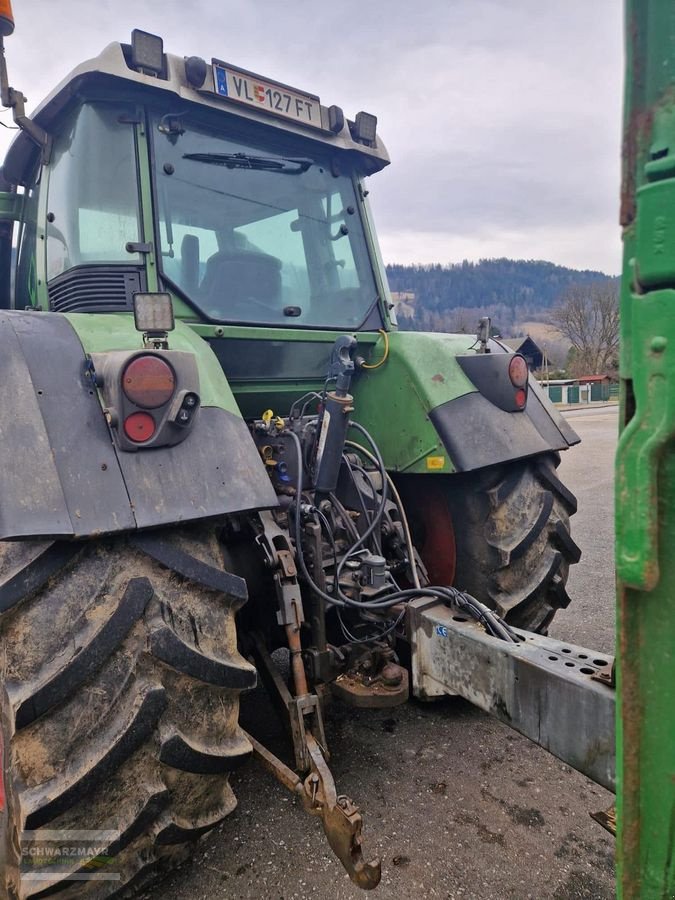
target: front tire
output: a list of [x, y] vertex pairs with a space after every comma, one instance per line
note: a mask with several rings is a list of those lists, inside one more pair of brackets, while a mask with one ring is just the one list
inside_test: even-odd
[[[237, 653], [235, 612], [245, 599], [245, 584], [224, 571], [215, 529], [196, 527], [80, 543], [23, 541], [0, 543], [0, 647], [3, 687], [0, 693], [0, 735], [4, 749], [5, 816], [0, 813], [0, 895], [12, 898], [108, 898], [144, 883], [153, 871], [184, 858], [190, 843], [221, 821], [237, 805], [229, 784], [229, 773], [252, 749], [238, 726], [239, 691], [255, 686], [256, 670]], [[31, 847], [40, 843], [42, 835], [52, 832], [109, 832], [98, 873], [119, 873], [119, 881], [68, 879], [93, 871], [76, 858], [41, 880], [20, 833], [32, 831]]]

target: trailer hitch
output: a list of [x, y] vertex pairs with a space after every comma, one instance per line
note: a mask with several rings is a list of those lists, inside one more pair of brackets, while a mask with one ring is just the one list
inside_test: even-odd
[[362, 818], [358, 808], [346, 795], [338, 795], [333, 777], [318, 741], [307, 730], [305, 738], [311, 768], [304, 781], [265, 747], [249, 734], [248, 738], [253, 748], [253, 754], [286, 788], [301, 798], [305, 810], [311, 815], [320, 817], [327, 840], [352, 881], [361, 888], [368, 890], [378, 887], [381, 877], [381, 862], [378, 858], [370, 862], [364, 860], [361, 841]]
[[362, 819], [357, 806], [345, 795], [337, 795], [335, 782], [318, 743], [312, 734], [308, 732], [306, 737], [312, 768], [304, 783], [305, 806], [308, 811], [321, 817], [325, 834], [331, 847], [354, 883], [364, 889], [373, 889], [379, 884], [381, 876], [381, 861], [377, 859], [370, 862], [365, 862], [362, 851], [361, 841]]

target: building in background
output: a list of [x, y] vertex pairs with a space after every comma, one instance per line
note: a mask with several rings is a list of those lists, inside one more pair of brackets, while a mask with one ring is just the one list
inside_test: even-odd
[[546, 367], [546, 362], [545, 353], [533, 339], [528, 334], [527, 336], [508, 339], [500, 339], [500, 342], [511, 350], [520, 353], [526, 359], [529, 368], [532, 372], [540, 370]]
[[580, 403], [605, 402], [618, 397], [618, 384], [613, 384], [609, 375], [590, 375], [575, 379], [543, 379], [540, 383], [542, 388], [546, 391], [551, 402], [558, 404], [569, 405]]

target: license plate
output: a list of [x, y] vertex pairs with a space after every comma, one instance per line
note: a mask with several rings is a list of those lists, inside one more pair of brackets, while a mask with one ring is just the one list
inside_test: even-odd
[[300, 92], [281, 84], [265, 80], [254, 74], [242, 71], [221, 63], [213, 62], [213, 68], [215, 93], [219, 96], [297, 122], [317, 128], [322, 128], [321, 119], [320, 102], [318, 97]]

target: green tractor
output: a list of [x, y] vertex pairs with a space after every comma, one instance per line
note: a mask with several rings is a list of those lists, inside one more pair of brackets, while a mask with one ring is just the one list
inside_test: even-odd
[[[219, 61], [169, 55], [158, 37], [136, 30], [129, 45], [116, 43], [77, 67], [28, 118], [2, 64], [2, 97], [21, 129], [5, 157], [0, 197], [0, 423], [0, 638], [2, 669], [0, 700], [0, 894], [4, 897], [106, 897], [143, 883], [155, 870], [182, 859], [194, 840], [219, 823], [235, 806], [228, 773], [254, 752], [322, 821], [329, 842], [356, 884], [375, 887], [380, 866], [361, 857], [359, 810], [336, 792], [328, 767], [323, 707], [330, 696], [359, 707], [381, 707], [436, 693], [414, 672], [418, 634], [410, 604], [437, 603], [500, 644], [524, 640], [522, 628], [544, 637], [556, 610], [567, 606], [567, 568], [580, 557], [568, 525], [576, 500], [555, 475], [559, 454], [579, 439], [541, 393], [521, 355], [505, 351], [483, 322], [476, 336], [398, 332], [367, 198], [366, 179], [389, 164], [373, 115], [360, 111], [352, 120], [315, 96]], [[293, 768], [283, 763], [238, 724], [240, 694], [254, 687], [259, 674], [286, 717], [293, 748]], [[96, 851], [56, 867], [36, 866], [34, 849], [87, 829]], [[5, 37], [14, 27], [6, 1], [0, 21]], [[278, 668], [279, 649], [288, 650], [288, 671]]]

